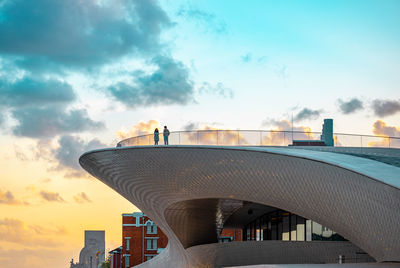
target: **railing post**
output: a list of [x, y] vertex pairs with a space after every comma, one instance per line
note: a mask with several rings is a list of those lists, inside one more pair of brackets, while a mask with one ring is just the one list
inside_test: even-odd
[[390, 142], [391, 138], [389, 137], [388, 136], [388, 141], [389, 147], [390, 149]]
[[151, 135], [148, 135], [149, 137], [148, 145], [151, 145], [150, 141]]
[[219, 145], [218, 135], [219, 131], [217, 130], [216, 129], [216, 134], [217, 138], [216, 136], [217, 144], [215, 145]]
[[284, 137], [283, 142], [283, 146], [285, 146], [285, 142], [286, 138], [285, 135], [285, 131], [283, 131], [283, 135]]
[[197, 131], [197, 146], [199, 143], [199, 131]]
[[362, 151], [363, 145], [362, 136], [361, 134], [360, 138], [361, 142], [361, 153]]
[[238, 146], [240, 144], [239, 139], [239, 131], [236, 132], [238, 133], [237, 137], [238, 143], [237, 141]]
[[262, 146], [262, 131], [260, 131], [260, 146]]
[[181, 145], [181, 140], [180, 142], [181, 138], [180, 134], [181, 134], [179, 131], [178, 135], [179, 133], [179, 140], [178, 145]]

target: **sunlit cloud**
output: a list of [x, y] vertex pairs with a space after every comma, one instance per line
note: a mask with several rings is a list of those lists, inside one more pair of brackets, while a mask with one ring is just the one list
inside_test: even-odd
[[265, 134], [262, 138], [262, 145], [283, 145], [285, 146], [292, 143], [292, 139], [295, 140], [310, 140], [317, 139], [320, 137], [315, 137], [310, 126], [292, 126], [291, 122], [287, 120], [280, 120], [268, 119], [263, 122], [263, 126], [270, 126], [269, 132], [265, 133]]
[[[69, 249], [57, 247], [50, 247], [46, 248], [40, 247], [21, 248], [17, 249], [11, 249], [7, 247], [4, 248], [0, 247], [0, 255], [1, 263], [2, 267], [16, 268], [27, 267], [33, 268], [54, 267], [69, 267], [68, 261], [73, 254], [77, 249], [73, 251]], [[55, 242], [52, 246], [57, 246]]]
[[37, 247], [37, 246], [50, 248], [55, 247], [62, 247], [62, 242], [53, 240], [52, 236], [56, 235], [58, 236], [65, 235], [68, 233], [66, 228], [61, 226], [53, 228], [46, 228], [42, 226], [36, 225], [27, 225], [22, 221], [17, 219], [9, 218], [0, 219], [0, 234], [1, 240], [18, 244], [31, 247]]
[[29, 203], [25, 201], [20, 201], [16, 199], [15, 198], [11, 191], [2, 191], [0, 188], [0, 204], [9, 205], [28, 205]]
[[372, 130], [375, 135], [383, 136], [388, 137], [398, 137], [398, 139], [380, 138], [380, 140], [378, 141], [372, 141], [368, 143], [368, 146], [375, 147], [386, 147], [391, 146], [396, 147], [400, 147], [400, 127], [394, 126], [388, 126], [385, 122], [381, 120], [377, 120], [373, 125], [373, 129]]
[[90, 203], [92, 202], [89, 198], [86, 193], [82, 192], [80, 193], [76, 194], [78, 195], [73, 196], [73, 198], [77, 204], [78, 203], [81, 204], [86, 203]]
[[159, 122], [156, 120], [149, 120], [148, 122], [140, 121], [140, 122], [136, 124], [131, 126], [131, 128], [127, 131], [122, 130], [118, 130], [116, 133], [117, 138], [121, 140], [132, 137], [134, 137], [148, 134], [152, 134], [154, 132], [155, 128], [159, 128], [159, 131], [163, 131], [160, 128]]
[[[191, 144], [214, 145], [236, 145], [240, 144], [244, 145], [248, 143], [243, 136], [241, 132], [233, 130], [222, 130], [209, 125], [205, 125], [191, 132], [182, 133], [180, 138], [182, 144]], [[186, 129], [189, 127], [191, 126], [187, 126]]]
[[55, 192], [46, 191], [42, 190], [39, 194], [42, 199], [49, 202], [60, 202], [62, 203], [66, 201], [61, 197], [59, 193]]

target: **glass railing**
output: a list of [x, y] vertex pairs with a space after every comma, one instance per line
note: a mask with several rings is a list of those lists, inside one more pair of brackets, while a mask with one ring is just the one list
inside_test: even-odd
[[[181, 131], [171, 132], [169, 136], [169, 145], [208, 145], [231, 146], [288, 146], [292, 144], [293, 140], [310, 141], [316, 141], [320, 140], [321, 132], [282, 131], [266, 130], [195, 130], [191, 131]], [[396, 137], [350, 134], [338, 133], [334, 133], [334, 146], [339, 147], [371, 147], [394, 148], [400, 148], [400, 137]], [[154, 145], [154, 134], [149, 134], [128, 138], [121, 141], [117, 144], [118, 147], [127, 146]], [[159, 144], [163, 146], [164, 142], [162, 133], [159, 134]]]

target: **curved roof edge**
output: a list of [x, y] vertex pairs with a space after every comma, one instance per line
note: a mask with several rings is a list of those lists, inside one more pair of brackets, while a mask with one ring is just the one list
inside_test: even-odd
[[86, 152], [79, 158], [95, 152], [130, 149], [135, 148], [140, 149], [147, 148], [187, 148], [237, 150], [251, 151], [256, 152], [263, 152], [277, 154], [302, 158], [322, 162], [343, 168], [366, 176], [370, 178], [393, 187], [400, 189], [400, 168], [398, 167], [373, 160], [356, 156], [322, 151], [309, 150], [302, 148], [297, 149], [292, 147], [291, 148], [285, 147], [268, 147], [246, 146], [223, 146], [201, 145], [180, 145], [156, 146], [150, 145], [152, 146], [131, 146], [99, 149]]

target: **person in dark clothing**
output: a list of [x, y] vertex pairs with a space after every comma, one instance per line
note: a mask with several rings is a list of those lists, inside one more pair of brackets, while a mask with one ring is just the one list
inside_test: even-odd
[[168, 126], [164, 126], [163, 134], [164, 140], [164, 144], [167, 145], [169, 144], [168, 140], [169, 134], [170, 136], [170, 132], [167, 127]]

